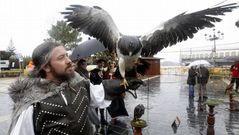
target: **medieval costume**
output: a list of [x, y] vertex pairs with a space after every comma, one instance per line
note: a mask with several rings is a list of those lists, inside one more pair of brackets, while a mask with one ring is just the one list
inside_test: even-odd
[[[119, 80], [105, 80], [99, 85], [93, 85], [87, 80], [83, 79], [77, 74], [75, 74], [75, 77], [68, 82], [63, 82], [58, 87], [54, 82], [41, 78], [20, 78], [14, 83], [10, 86], [9, 91], [10, 96], [14, 103], [12, 118], [12, 120], [9, 131], [11, 135], [22, 135], [26, 134], [28, 135], [49, 134], [49, 135], [53, 134], [80, 135], [91, 135], [94, 131], [91, 124], [89, 110], [92, 106], [93, 108], [100, 107], [106, 107], [110, 105], [112, 99], [117, 98], [125, 89], [120, 85], [121, 81]], [[139, 87], [138, 83], [139, 85], [143, 84], [141, 80], [133, 80], [129, 82], [129, 89], [135, 89]]]
[[[97, 67], [90, 72], [90, 79], [91, 83], [97, 85], [101, 83], [103, 79], [104, 71], [104, 66], [105, 60], [101, 59], [100, 59], [98, 60], [97, 61]], [[98, 109], [100, 113], [100, 121], [102, 126], [104, 125], [108, 125], [108, 123], [106, 119], [105, 118], [104, 112], [105, 108], [102, 107], [96, 108], [96, 110], [95, 110], [98, 115]]]
[[[23, 133], [31, 134], [35, 132], [35, 134], [53, 134], [62, 133], [74, 135], [76, 134], [80, 134], [84, 135], [89, 133], [93, 134], [93, 130], [89, 121], [88, 114], [88, 105], [96, 107], [100, 106], [105, 107], [110, 104], [110, 100], [104, 100], [104, 93], [102, 85], [92, 85], [87, 81], [80, 78], [75, 78], [69, 82], [65, 82], [58, 86], [54, 83], [48, 80], [44, 79], [25, 79], [19, 78], [15, 83], [11, 85], [10, 91], [10, 95], [14, 102], [14, 109], [12, 122], [11, 126], [10, 131], [12, 130], [11, 134], [19, 133], [16, 134], [25, 134]], [[23, 121], [21, 119], [24, 117], [28, 119]], [[94, 89], [94, 92], [87, 92], [92, 89]]]
[[[91, 122], [96, 122], [92, 113], [92, 108], [101, 107], [106, 107], [110, 104], [112, 100], [126, 90], [124, 87], [120, 86], [121, 80], [106, 80], [98, 85], [92, 85], [89, 81], [84, 79], [74, 71], [74, 66], [68, 56], [66, 50], [62, 44], [54, 42], [44, 42], [44, 43], [35, 48], [32, 55], [33, 61], [35, 66], [31, 74], [31, 78], [20, 78], [9, 87], [9, 94], [14, 103], [11, 126], [10, 124], [9, 134], [14, 135], [54, 135], [58, 134], [71, 135], [90, 135], [94, 134], [92, 127]], [[142, 84], [142, 80], [132, 80], [127, 88], [132, 89], [137, 89]], [[116, 89], [118, 91], [112, 91], [112, 89]]]
[[[128, 116], [128, 113], [125, 107], [124, 99], [125, 95], [125, 92], [121, 94], [121, 96], [116, 97], [118, 98], [113, 99], [109, 107], [107, 107], [107, 109], [112, 119], [111, 121], [113, 125], [114, 124], [116, 123], [116, 117], [121, 116]], [[104, 72], [104, 79], [118, 79], [120, 78], [116, 76], [117, 73], [115, 72], [120, 72], [117, 69], [115, 61], [111, 61], [109, 62], [109, 66], [106, 72]], [[110, 64], [114, 64], [114, 67], [109, 67], [111, 66]]]

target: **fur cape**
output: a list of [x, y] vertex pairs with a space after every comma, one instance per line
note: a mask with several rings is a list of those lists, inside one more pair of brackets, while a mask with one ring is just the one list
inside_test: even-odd
[[15, 82], [11, 84], [8, 90], [9, 90], [9, 95], [13, 101], [15, 103], [13, 104], [12, 119], [11, 124], [9, 129], [9, 133], [13, 128], [22, 112], [34, 103], [56, 94], [62, 90], [67, 86], [69, 85], [73, 87], [79, 82], [84, 79], [78, 74], [76, 72], [74, 76], [69, 82], [64, 82], [60, 84], [62, 85], [57, 86], [56, 84], [51, 81], [45, 79], [39, 78], [18, 78]]

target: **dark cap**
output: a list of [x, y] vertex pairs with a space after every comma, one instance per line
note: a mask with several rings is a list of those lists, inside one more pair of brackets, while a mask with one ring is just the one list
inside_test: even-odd
[[79, 59], [78, 61], [79, 63], [83, 63], [87, 61], [84, 59]]
[[99, 59], [95, 62], [97, 63], [101, 63], [102, 62], [106, 63], [106, 60], [102, 59]]

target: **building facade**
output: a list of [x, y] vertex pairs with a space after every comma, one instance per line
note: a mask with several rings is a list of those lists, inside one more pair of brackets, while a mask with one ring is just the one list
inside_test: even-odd
[[207, 60], [209, 62], [213, 65], [218, 66], [225, 66], [232, 65], [235, 61], [239, 61], [239, 50], [234, 49], [228, 50], [224, 49], [226, 50], [218, 50], [215, 54], [215, 52], [204, 51], [192, 52], [187, 52], [181, 53], [181, 62], [183, 65], [187, 65], [192, 62], [196, 60]]

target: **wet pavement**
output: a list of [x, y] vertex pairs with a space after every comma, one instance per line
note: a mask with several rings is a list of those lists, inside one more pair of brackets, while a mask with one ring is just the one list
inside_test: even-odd
[[11, 106], [12, 102], [9, 97], [8, 94], [7, 88], [8, 88], [10, 83], [15, 79], [13, 78], [0, 78], [0, 135], [6, 135], [7, 133], [8, 128], [10, 123], [11, 110]]
[[[133, 117], [133, 111], [134, 107], [138, 104], [143, 104], [146, 108], [145, 113], [142, 118], [148, 122], [148, 126], [143, 130], [143, 134], [148, 135], [171, 135], [175, 134], [180, 135], [207, 135], [207, 106], [202, 103], [197, 101], [198, 99], [197, 92], [195, 89], [195, 99], [188, 99], [188, 86], [186, 83], [186, 76], [170, 75], [162, 75], [160, 77], [146, 81], [149, 85], [146, 87], [141, 87], [138, 91], [138, 98], [134, 100], [131, 95], [127, 94], [126, 100], [126, 107], [130, 115], [129, 118], [125, 118], [122, 120], [128, 124], [128, 134], [132, 135], [132, 130], [130, 124], [129, 124]], [[222, 101], [219, 105], [215, 107], [215, 116], [216, 122], [214, 127], [215, 131], [215, 135], [239, 135], [239, 112], [229, 112], [229, 104], [228, 95], [224, 95], [225, 88], [227, 84], [222, 80], [211, 80], [207, 86], [208, 90], [208, 98], [216, 98]], [[177, 116], [181, 122], [177, 130], [173, 130], [171, 126]], [[121, 133], [113, 133], [118, 134], [124, 135]]]
[[[149, 127], [143, 128], [143, 135], [175, 135], [173, 134], [181, 135], [207, 135], [207, 106], [198, 101], [197, 90], [195, 90], [195, 99], [188, 99], [188, 86], [186, 83], [186, 76], [174, 75], [160, 75], [162, 76], [152, 79], [146, 79], [147, 86], [140, 88], [137, 93], [139, 98], [135, 99], [128, 93], [125, 99], [127, 109], [129, 113], [130, 117], [125, 117], [119, 118], [119, 122], [115, 125], [108, 128], [112, 131], [108, 133], [111, 135], [131, 135], [133, 134], [131, 125], [128, 123], [133, 119], [133, 115], [134, 107], [139, 104], [143, 104], [145, 107], [145, 113], [142, 118], [147, 121]], [[229, 112], [229, 104], [228, 95], [225, 95], [224, 92], [226, 84], [223, 80], [211, 80], [207, 86], [208, 90], [208, 98], [216, 98], [222, 101], [219, 105], [215, 107], [215, 135], [239, 135], [239, 112]], [[9, 84], [14, 79], [0, 79], [0, 135], [6, 135], [9, 124], [11, 102], [7, 94], [7, 88]], [[177, 116], [181, 122], [177, 130], [173, 130], [171, 125]], [[108, 116], [108, 122], [110, 119], [108, 114]]]

